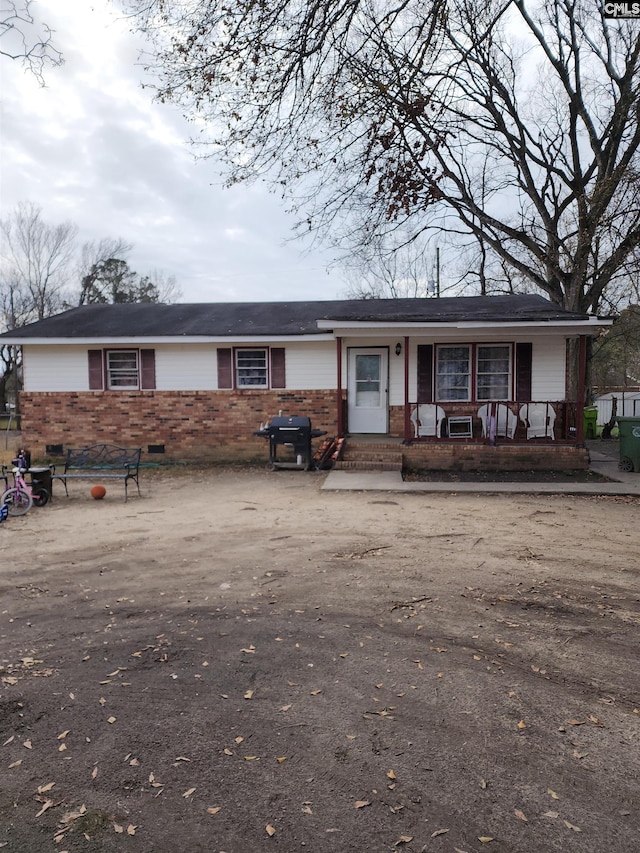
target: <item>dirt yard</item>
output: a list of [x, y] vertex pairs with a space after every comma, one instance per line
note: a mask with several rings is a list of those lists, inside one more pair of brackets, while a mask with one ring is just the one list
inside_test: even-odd
[[640, 507], [637, 499], [322, 492], [323, 474], [224, 470], [194, 475], [142, 475], [143, 497], [124, 502], [122, 484], [109, 485], [104, 502], [89, 498], [90, 481], [72, 483], [68, 500], [58, 484], [53, 504], [0, 525], [0, 847], [11, 853], [257, 853], [307, 851], [315, 853], [432, 853], [632, 853], [640, 836], [640, 672], [638, 650], [640, 615]]

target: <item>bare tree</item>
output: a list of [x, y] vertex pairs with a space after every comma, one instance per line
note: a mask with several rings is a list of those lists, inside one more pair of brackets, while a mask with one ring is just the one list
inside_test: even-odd
[[163, 303], [173, 303], [177, 302], [182, 298], [183, 294], [175, 276], [167, 273], [163, 270], [159, 269], [155, 269], [146, 277], [153, 287], [157, 296], [157, 301]]
[[33, 16], [31, 0], [0, 0], [0, 56], [19, 61], [44, 85], [44, 71], [47, 66], [60, 66], [64, 61], [61, 52], [56, 48], [52, 38], [53, 32], [45, 23], [39, 24]]
[[158, 98], [180, 103], [189, 115], [211, 129], [211, 153], [227, 159], [230, 183], [265, 174], [296, 202], [306, 227], [363, 244], [394, 223], [417, 234], [436, 227], [464, 243], [476, 236], [481, 246], [558, 304], [576, 311], [599, 310], [622, 267], [634, 260], [640, 238], [638, 69], [640, 60], [640, 30], [635, 22], [605, 20], [601, 5], [589, 0], [468, 0], [427, 4], [420, 0], [329, 0], [315, 4], [276, 0], [268, 4], [246, 0], [131, 0], [126, 4], [154, 45], [148, 66], [159, 74]]
[[71, 283], [76, 248], [77, 226], [70, 222], [50, 226], [43, 221], [41, 208], [31, 203], [19, 203], [11, 215], [0, 221], [0, 257], [3, 273], [3, 282], [9, 282], [12, 289], [19, 291], [21, 302], [28, 316], [22, 319], [42, 319], [50, 315], [63, 306], [65, 289]]

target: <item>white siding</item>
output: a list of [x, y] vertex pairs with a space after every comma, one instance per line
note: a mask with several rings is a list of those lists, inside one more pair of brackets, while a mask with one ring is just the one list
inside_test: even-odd
[[532, 359], [532, 399], [543, 401], [564, 400], [565, 396], [566, 344], [564, 338], [551, 336], [542, 338], [533, 338]]
[[[25, 390], [37, 392], [68, 391], [88, 391], [88, 345], [24, 346], [24, 362]], [[215, 390], [217, 386], [217, 357], [215, 344], [186, 344], [162, 344], [155, 346], [156, 374], [156, 390]], [[317, 390], [334, 389], [336, 385], [336, 346], [334, 342], [310, 342], [306, 343], [285, 343], [286, 355], [286, 379], [287, 389], [298, 390]], [[269, 345], [256, 343], [256, 348]]]
[[286, 351], [286, 382], [287, 390], [332, 390], [336, 388], [337, 381], [336, 366], [336, 345], [334, 341], [329, 342], [289, 343], [284, 344]]
[[[25, 390], [30, 392], [63, 391], [88, 391], [88, 346], [57, 345], [53, 346], [34, 346], [24, 345], [24, 359]], [[155, 346], [156, 360], [156, 384], [158, 390], [215, 390], [217, 386], [217, 366], [216, 345], [203, 343], [163, 344]], [[336, 344], [332, 342], [309, 342], [283, 343], [286, 350], [286, 390], [331, 390], [336, 388]], [[532, 396], [534, 400], [563, 400], [565, 395], [565, 340], [561, 336], [533, 337]], [[385, 346], [389, 352], [389, 404], [396, 406], [404, 403], [404, 339], [381, 337], [345, 339], [343, 349], [343, 388], [347, 386], [348, 347]], [[416, 400], [416, 366], [417, 343], [434, 343], [424, 338], [410, 342], [409, 400]], [[395, 348], [399, 339], [403, 348], [400, 356], [396, 356]]]
[[215, 344], [192, 344], [172, 345], [164, 344], [155, 347], [156, 376], [156, 388], [163, 391], [174, 390], [194, 391], [205, 390], [215, 390], [217, 386], [217, 358]]
[[87, 347], [57, 345], [53, 346], [31, 346], [25, 345], [23, 349], [24, 369], [24, 383], [25, 391], [30, 392], [75, 391], [79, 392], [89, 390]]

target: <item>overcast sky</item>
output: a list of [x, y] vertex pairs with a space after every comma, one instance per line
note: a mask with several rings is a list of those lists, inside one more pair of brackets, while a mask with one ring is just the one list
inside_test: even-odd
[[307, 254], [305, 245], [291, 241], [293, 217], [286, 213], [284, 204], [261, 184], [224, 190], [215, 162], [196, 160], [188, 144], [189, 126], [174, 108], [152, 103], [150, 91], [141, 89], [142, 70], [137, 64], [139, 44], [108, 0], [36, 0], [32, 11], [55, 30], [54, 40], [66, 59], [63, 67], [47, 69], [44, 88], [17, 63], [0, 56], [0, 216], [7, 217], [19, 202], [31, 202], [42, 208], [44, 220], [53, 225], [70, 220], [80, 227], [80, 242], [118, 236], [134, 244], [129, 266], [142, 275], [157, 269], [176, 277], [183, 294], [182, 301], [229, 301], [327, 299], [344, 297], [346, 283], [339, 270], [327, 272], [331, 256], [319, 249]]

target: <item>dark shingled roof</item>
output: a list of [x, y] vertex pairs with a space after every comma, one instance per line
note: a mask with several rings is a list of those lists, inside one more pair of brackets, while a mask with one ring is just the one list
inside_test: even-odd
[[567, 312], [538, 295], [508, 295], [419, 299], [385, 299], [293, 302], [161, 304], [144, 304], [88, 305], [79, 307], [6, 333], [1, 338], [112, 338], [198, 336], [244, 336], [318, 334], [317, 320], [403, 323], [500, 322], [534, 322], [587, 320], [589, 315]]

